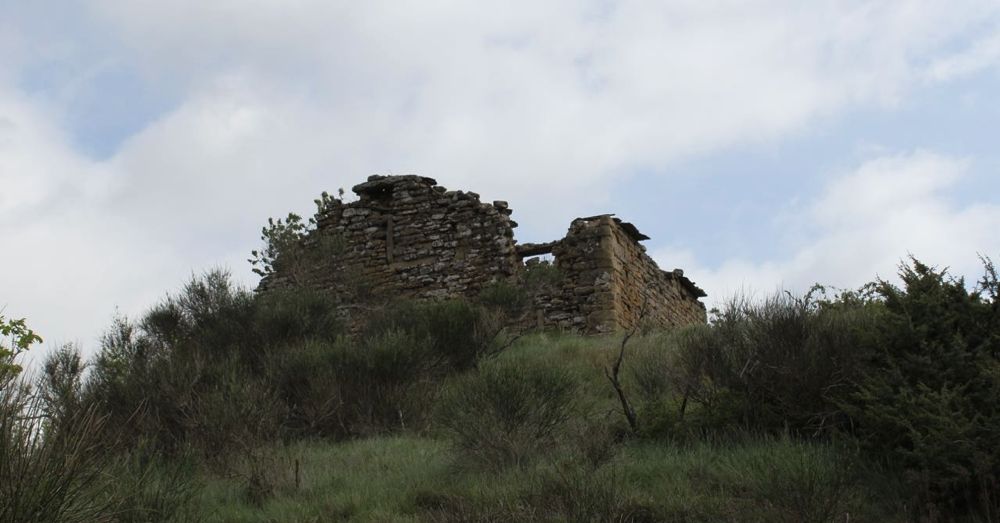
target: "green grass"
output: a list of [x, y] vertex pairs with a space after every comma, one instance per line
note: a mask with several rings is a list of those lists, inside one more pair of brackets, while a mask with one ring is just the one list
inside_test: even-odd
[[[878, 488], [853, 465], [853, 453], [824, 444], [804, 443], [782, 438], [754, 437], [739, 441], [678, 446], [654, 442], [633, 442], [620, 447], [610, 461], [595, 466], [565, 452], [522, 466], [496, 471], [465, 465], [444, 441], [410, 436], [372, 438], [338, 444], [315, 442], [269, 449], [269, 477], [275, 488], [258, 502], [248, 497], [245, 476], [207, 476], [198, 499], [199, 520], [216, 522], [423, 521], [489, 521], [502, 520], [581, 521], [891, 521], [895, 506], [877, 495]], [[300, 485], [294, 486], [294, 460], [300, 463]]]
[[[735, 298], [710, 324], [630, 336], [621, 370], [610, 385], [607, 371], [623, 347], [621, 334], [588, 338], [548, 331], [527, 336], [497, 355], [505, 344], [483, 337], [502, 324], [495, 313], [463, 301], [391, 307], [357, 339], [340, 336], [330, 300], [299, 293], [262, 297], [234, 287], [221, 272], [196, 279], [137, 322], [120, 319], [102, 339], [102, 348], [86, 380], [80, 357], [68, 350], [49, 363], [38, 393], [0, 382], [0, 396], [22, 394], [24, 399], [0, 406], [0, 466], [13, 480], [0, 483], [0, 523], [7, 520], [285, 522], [352, 521], [771, 521], [780, 522], [944, 520], [997, 521], [998, 429], [995, 343], [998, 278], [990, 262], [981, 285], [991, 301], [915, 261], [902, 274], [905, 290], [877, 281], [875, 291], [819, 300], [779, 294], [760, 303]], [[90, 428], [74, 425], [82, 405], [94, 412]]]
[[[227, 522], [301, 522], [345, 520], [356, 521], [417, 521], [416, 515], [406, 513], [413, 507], [413, 495], [417, 490], [444, 477], [451, 460], [445, 443], [413, 437], [385, 437], [335, 444], [318, 442], [300, 443], [284, 448], [271, 448], [267, 454], [267, 480], [273, 484], [273, 492], [260, 501], [247, 496], [247, 477], [209, 477], [199, 501], [206, 521]], [[295, 460], [299, 462], [299, 487], [295, 485]]]
[[[316, 441], [270, 446], [245, 457], [226, 475], [202, 472], [196, 483], [204, 486], [195, 501], [198, 521], [226, 522], [415, 521], [705, 521], [894, 521], [899, 508], [891, 486], [859, 465], [854, 451], [827, 443], [808, 442], [792, 438], [741, 434], [692, 438], [627, 439], [614, 442], [625, 430], [622, 414], [602, 370], [616, 349], [617, 338], [537, 334], [524, 338], [498, 358], [524, 367], [555, 365], [568, 371], [577, 380], [586, 418], [567, 423], [563, 444], [527, 461], [497, 469], [473, 460], [438, 432], [375, 437], [344, 442]], [[638, 338], [634, 350], [657, 350], [657, 339]]]
[[642, 443], [626, 448], [618, 461], [622, 482], [643, 495], [664, 519], [704, 521], [884, 521], [889, 520], [893, 507], [879, 505], [890, 501], [875, 499], [871, 494], [871, 486], [851, 451], [824, 444], [799, 442], [785, 438], [753, 437], [744, 441], [723, 443], [700, 442], [689, 446], [672, 446], [654, 443]]

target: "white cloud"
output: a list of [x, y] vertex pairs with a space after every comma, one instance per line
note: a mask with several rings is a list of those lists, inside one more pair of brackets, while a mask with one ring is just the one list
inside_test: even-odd
[[[995, 2], [908, 0], [890, 3], [761, 1], [757, 2], [673, 1], [442, 2], [204, 1], [100, 0], [80, 6], [94, 11], [78, 19], [99, 34], [107, 51], [81, 50], [86, 38], [68, 45], [78, 74], [66, 82], [87, 81], [86, 72], [107, 63], [138, 73], [151, 88], [168, 93], [177, 105], [123, 142], [108, 161], [95, 161], [76, 151], [62, 111], [72, 110], [77, 88], [56, 85], [57, 101], [24, 93], [19, 82], [25, 65], [46, 59], [37, 49], [61, 49], [57, 31], [34, 33], [0, 21], [0, 115], [0, 216], [4, 242], [23, 245], [28, 253], [6, 263], [0, 277], [1, 300], [55, 338], [94, 337], [117, 305], [132, 313], [194, 271], [223, 262], [248, 279], [245, 258], [265, 217], [307, 209], [317, 192], [353, 185], [371, 173], [414, 172], [435, 177], [443, 184], [509, 200], [524, 228], [523, 241], [557, 236], [577, 212], [621, 209], [608, 201], [611, 186], [639, 167], [668, 173], [671, 161], [740, 144], [774, 141], [814, 125], [818, 119], [849, 107], [891, 105], [905, 95], [926, 64], [970, 25], [1000, 11]], [[831, 245], [817, 243], [793, 262], [765, 264], [732, 262], [711, 273], [722, 279], [751, 275], [753, 281], [795, 280], [822, 268], [840, 244], [861, 245], [888, 231], [856, 232], [831, 205], [806, 218], [826, 228]], [[886, 219], [894, 234], [904, 219], [937, 231], [920, 211], [945, 182], [927, 174], [930, 188], [896, 204], [902, 211]], [[946, 205], [926, 210], [940, 219], [991, 220], [991, 207], [957, 216]], [[878, 212], [880, 199], [856, 212]], [[977, 225], [964, 241], [979, 241]]]
[[1000, 227], [1000, 204], [987, 203], [956, 206], [950, 201], [949, 193], [966, 175], [969, 161], [922, 151], [870, 159], [855, 170], [832, 181], [818, 199], [797, 216], [802, 228], [809, 231], [809, 239], [800, 243], [794, 253], [787, 257], [758, 261], [733, 259], [712, 267], [703, 266], [690, 252], [680, 248], [665, 248], [651, 254], [666, 267], [685, 262], [688, 275], [700, 283], [711, 294], [710, 302], [717, 303], [740, 291], [768, 293], [780, 288], [803, 292], [816, 283], [851, 289], [876, 278], [893, 278], [900, 263], [910, 254], [929, 264], [950, 268], [952, 274], [975, 279], [982, 273], [978, 255], [1000, 254], [1000, 240], [995, 233]]
[[31, 326], [53, 342], [84, 340], [92, 349], [94, 338], [108, 322], [117, 305], [127, 312], [139, 312], [168, 285], [173, 286], [188, 270], [169, 246], [146, 235], [142, 224], [108, 211], [106, 206], [113, 191], [114, 176], [110, 168], [81, 157], [67, 144], [64, 136], [49, 123], [50, 117], [45, 109], [22, 97], [0, 89], [0, 218], [3, 246], [3, 269], [0, 273], [0, 306], [9, 317], [29, 317]]
[[1000, 30], [978, 40], [967, 48], [957, 53], [940, 58], [934, 61], [927, 70], [927, 76], [934, 81], [947, 81], [969, 76], [973, 74], [1000, 64]]
[[[893, 104], [904, 94], [930, 54], [1000, 6], [979, 0], [951, 2], [912, 0], [891, 3], [762, 1], [758, 2], [507, 2], [490, 4], [454, 2], [366, 2], [343, 4], [306, 0], [291, 2], [148, 2], [102, 0], [99, 12], [149, 75], [188, 94], [179, 114], [211, 102], [221, 76], [239, 76], [243, 95], [269, 102], [278, 139], [258, 140], [252, 153], [284, 157], [286, 175], [301, 176], [297, 155], [324, 161], [332, 176], [354, 181], [371, 172], [417, 172], [437, 177], [444, 183], [511, 200], [523, 223], [549, 223], [553, 204], [549, 194], [563, 194], [557, 213], [566, 217], [599, 203], [608, 186], [636, 167], [661, 166], [679, 157], [711, 151], [734, 144], [775, 140], [851, 104]], [[211, 176], [232, 181], [245, 179], [247, 157], [214, 163]], [[146, 138], [150, 149], [169, 150], [191, 138], [179, 127]], [[557, 227], [542, 227], [547, 235], [565, 226], [562, 219]], [[322, 179], [315, 171], [310, 177], [314, 186]]]

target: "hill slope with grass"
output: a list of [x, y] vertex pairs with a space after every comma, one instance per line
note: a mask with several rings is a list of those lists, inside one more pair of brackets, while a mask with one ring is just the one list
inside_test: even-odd
[[3, 357], [0, 426], [0, 521], [993, 521], [1000, 517], [997, 482], [1000, 474], [1000, 287], [992, 263], [972, 290], [961, 280], [912, 260], [901, 268], [901, 286], [878, 280], [858, 291], [731, 301], [705, 325], [595, 337], [552, 332], [524, 334], [499, 328], [510, 308], [492, 292], [482, 300], [391, 304], [374, 313], [362, 333], [347, 337], [328, 298], [303, 288], [259, 294], [233, 286], [223, 272], [206, 273], [136, 319], [120, 318], [107, 330], [97, 357], [86, 363], [71, 345], [48, 358], [40, 381], [28, 384], [18, 373], [15, 355], [37, 341], [22, 322]]

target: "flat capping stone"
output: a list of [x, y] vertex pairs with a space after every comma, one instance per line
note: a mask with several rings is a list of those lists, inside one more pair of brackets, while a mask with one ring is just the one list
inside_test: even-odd
[[356, 185], [351, 190], [358, 195], [378, 195], [391, 193], [393, 186], [403, 183], [415, 183], [432, 187], [438, 183], [432, 178], [415, 175], [371, 175], [366, 182]]
[[692, 280], [684, 276], [683, 270], [679, 269], [675, 269], [672, 271], [662, 271], [668, 279], [675, 279], [680, 283], [682, 287], [697, 298], [707, 297], [707, 293], [696, 285]]
[[607, 217], [613, 217], [614, 223], [620, 227], [633, 241], [638, 242], [650, 239], [648, 236], [640, 232], [636, 226], [629, 222], [625, 222], [619, 218], [615, 217], [615, 213], [607, 213], [591, 216], [578, 218], [578, 220], [582, 220], [586, 222], [590, 222]]
[[650, 237], [640, 232], [634, 224], [622, 221], [623, 220], [614, 217], [614, 222], [624, 230], [628, 236], [638, 243], [638, 242], [650, 239]]
[[542, 243], [527, 243], [515, 246], [517, 255], [521, 258], [546, 254], [551, 254], [553, 250], [560, 243], [557, 239], [557, 241]]
[[577, 218], [577, 220], [582, 220], [588, 222], [594, 221], [606, 217], [612, 217], [616, 215], [613, 213], [608, 213], [604, 214], [600, 214], [591, 216]]

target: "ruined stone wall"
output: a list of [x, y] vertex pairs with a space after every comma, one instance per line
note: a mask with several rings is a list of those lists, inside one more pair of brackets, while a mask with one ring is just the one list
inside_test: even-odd
[[535, 313], [530, 322], [536, 326], [577, 330], [594, 333], [632, 327], [641, 320], [653, 325], [675, 326], [706, 321], [705, 307], [697, 298], [706, 295], [679, 271], [664, 272], [646, 253], [639, 240], [645, 238], [631, 224], [624, 224], [609, 215], [574, 220], [565, 238], [553, 244], [554, 266], [560, 277], [558, 281], [535, 291]]
[[[659, 326], [677, 326], [693, 323], [704, 323], [707, 319], [704, 304], [698, 300], [704, 293], [683, 276], [683, 272], [677, 270], [669, 272], [661, 270], [647, 254], [644, 246], [640, 244], [630, 231], [620, 226], [609, 226], [611, 234], [608, 241], [613, 259], [612, 286], [614, 293], [614, 305], [615, 323], [620, 327], [626, 329], [633, 327], [640, 321]], [[612, 220], [607, 216], [604, 221]]]
[[614, 308], [613, 268], [611, 259], [602, 248], [601, 241], [608, 231], [602, 231], [599, 223], [582, 219], [573, 221], [565, 237], [552, 245], [551, 253], [554, 257], [554, 268], [559, 278], [533, 290], [535, 312], [531, 319], [531, 324], [536, 327], [583, 331], [593, 333], [610, 332], [616, 329]]
[[[546, 244], [516, 245], [507, 202], [482, 203], [476, 193], [447, 190], [428, 177], [410, 176], [374, 176], [353, 188], [359, 200], [347, 203], [335, 199], [317, 219], [317, 228], [306, 237], [302, 260], [284, 260], [281, 270], [262, 279], [260, 289], [264, 290], [303, 283], [332, 293], [341, 304], [341, 314], [354, 327], [363, 315], [353, 311], [400, 298], [435, 299], [458, 297], [476, 298], [485, 287], [499, 281], [524, 286], [532, 298], [531, 310], [518, 320], [525, 326], [598, 333], [633, 327], [641, 318], [653, 325], [670, 326], [705, 321], [705, 308], [698, 298], [705, 294], [679, 271], [661, 271], [638, 241], [646, 239], [634, 226], [607, 215], [574, 219], [565, 238]], [[541, 253], [554, 255], [554, 277], [537, 282], [531, 269], [524, 266], [523, 259]]]
[[[400, 298], [430, 299], [476, 295], [485, 285], [512, 277], [521, 264], [515, 253], [512, 228], [517, 225], [509, 219], [510, 211], [504, 202], [482, 203], [476, 193], [445, 190], [432, 179], [418, 176], [372, 176], [369, 181], [353, 188], [360, 200], [347, 203], [334, 202], [325, 214], [319, 217], [316, 230], [306, 239], [313, 257], [303, 279], [310, 285], [332, 292], [346, 305]], [[262, 281], [262, 288], [278, 287], [290, 284], [291, 270]], [[317, 251], [323, 253], [317, 260], [314, 256]], [[323, 243], [331, 244], [324, 252]]]

